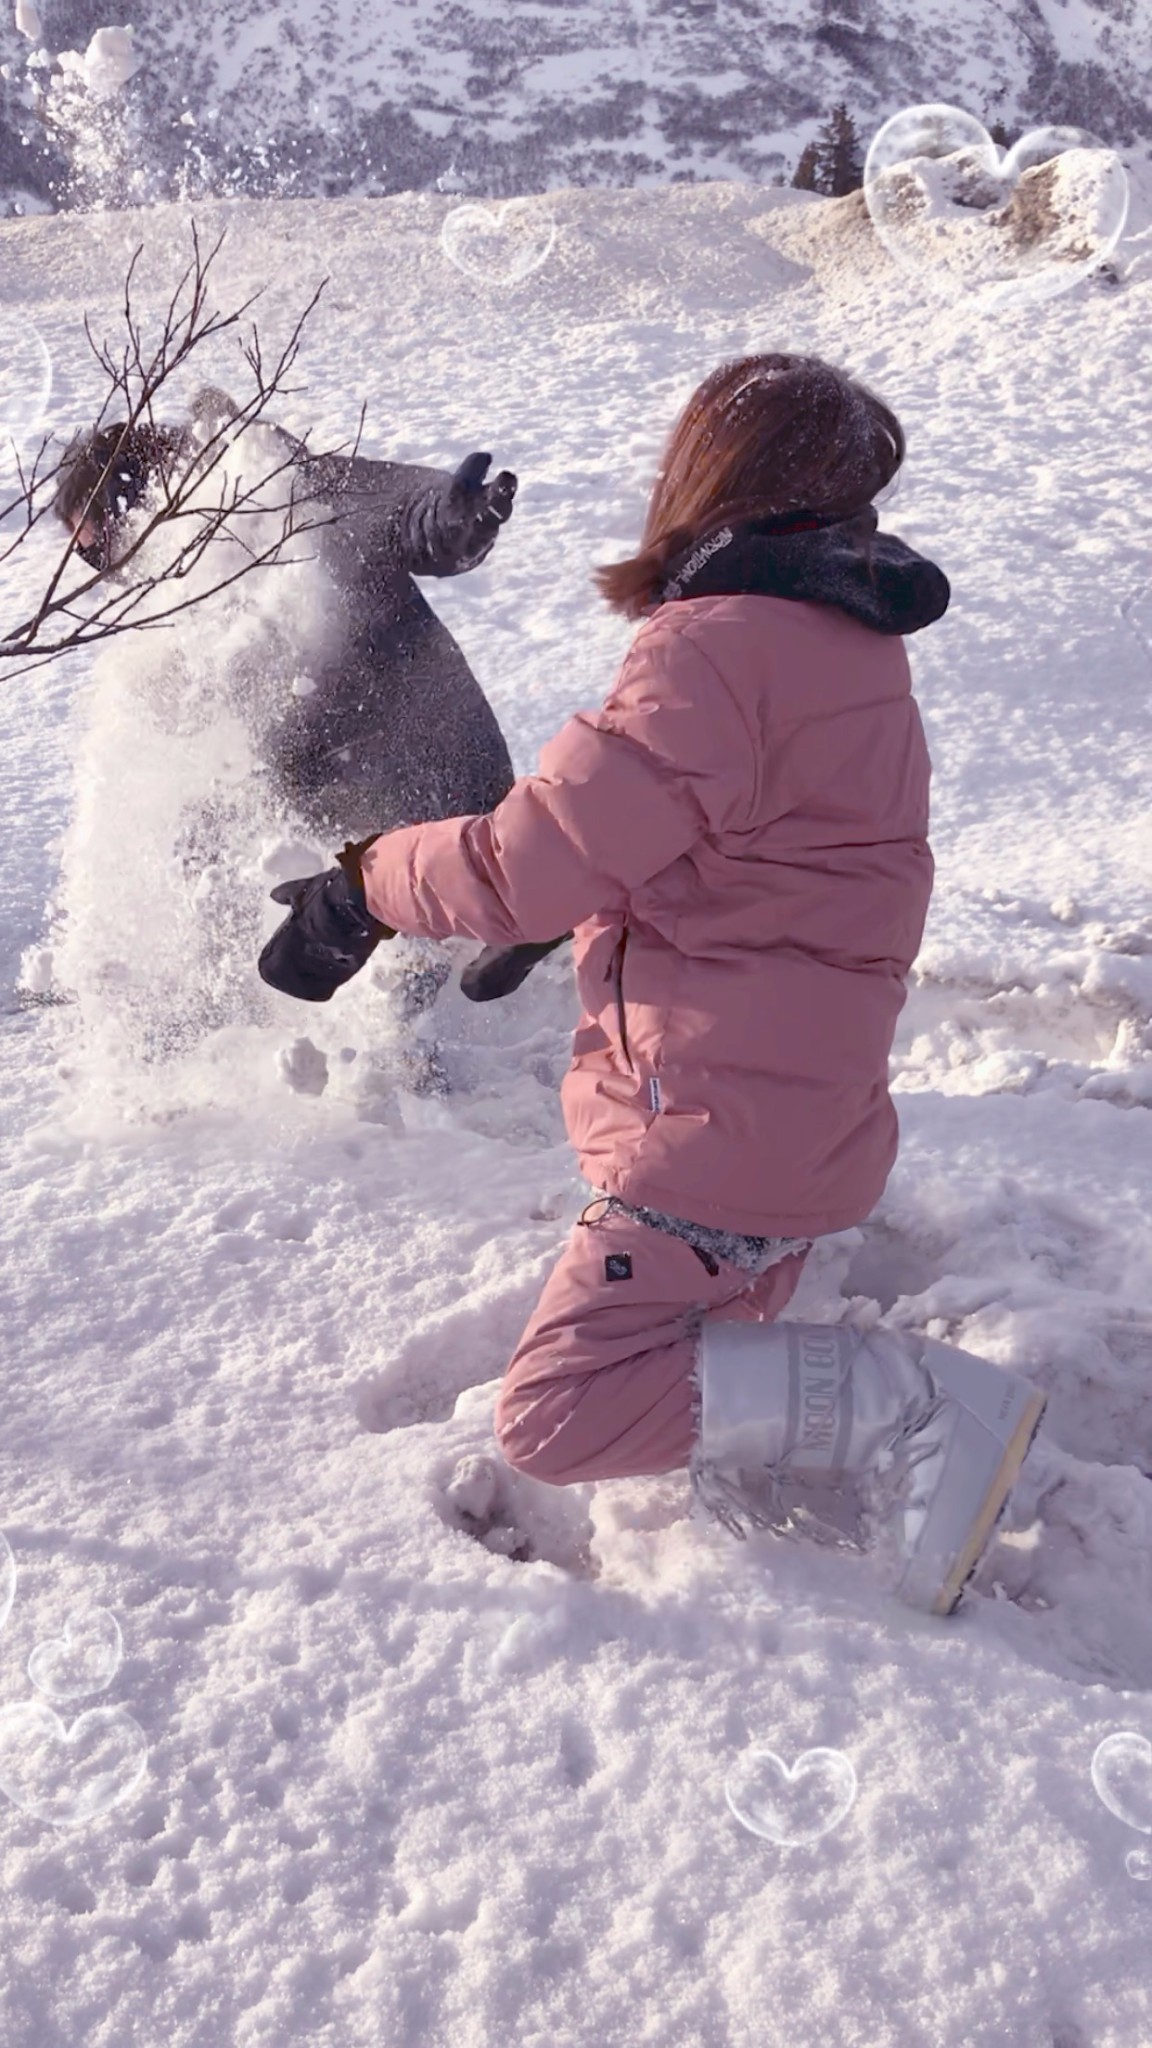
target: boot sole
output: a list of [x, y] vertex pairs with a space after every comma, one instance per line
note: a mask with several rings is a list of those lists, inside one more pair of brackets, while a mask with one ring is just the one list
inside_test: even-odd
[[1047, 1395], [1034, 1390], [1005, 1449], [995, 1476], [965, 1544], [933, 1604], [932, 1613], [944, 1617], [952, 1615], [959, 1603], [965, 1587], [979, 1564], [1032, 1444], [1047, 1404]]

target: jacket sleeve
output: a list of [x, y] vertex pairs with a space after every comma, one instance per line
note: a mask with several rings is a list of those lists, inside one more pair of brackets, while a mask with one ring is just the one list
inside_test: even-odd
[[328, 499], [343, 519], [351, 522], [366, 552], [380, 555], [413, 576], [454, 576], [479, 566], [494, 547], [496, 534], [481, 540], [456, 530], [439, 515], [454, 480], [452, 472], [419, 465], [322, 455], [305, 465], [307, 488]]
[[374, 483], [382, 509], [387, 507], [398, 562], [410, 575], [444, 577], [463, 573], [476, 566], [491, 552], [495, 537], [469, 555], [466, 542], [449, 531], [437, 514], [454, 481], [452, 472], [411, 465], [373, 463]]
[[657, 621], [640, 629], [610, 696], [599, 712], [577, 714], [544, 750], [537, 774], [520, 779], [493, 813], [414, 826], [381, 837], [364, 857], [368, 907], [380, 920], [405, 933], [440, 938], [462, 934], [494, 945], [549, 940], [590, 916], [622, 904], [630, 893], [713, 832], [737, 825], [746, 816], [754, 784], [755, 750], [752, 735], [727, 686], [692, 642], [673, 626]]

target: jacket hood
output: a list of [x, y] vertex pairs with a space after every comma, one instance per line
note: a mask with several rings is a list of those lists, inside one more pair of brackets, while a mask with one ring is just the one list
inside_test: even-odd
[[844, 520], [806, 513], [724, 525], [697, 542], [672, 563], [660, 602], [708, 595], [760, 594], [834, 607], [883, 635], [909, 635], [941, 618], [950, 600], [950, 583], [941, 569], [893, 535], [878, 532], [878, 514], [872, 505]]

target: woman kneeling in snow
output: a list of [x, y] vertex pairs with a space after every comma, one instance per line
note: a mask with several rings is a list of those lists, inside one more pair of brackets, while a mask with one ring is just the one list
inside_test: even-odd
[[491, 814], [420, 825], [347, 847], [338, 868], [297, 888], [294, 913], [264, 951], [266, 977], [300, 995], [327, 995], [393, 931], [514, 946], [574, 927], [581, 1016], [563, 1096], [568, 1129], [595, 1196], [574, 1230], [507, 1371], [496, 1413], [497, 1438], [509, 1463], [555, 1484], [691, 1469], [701, 1497], [730, 1525], [785, 1524], [851, 1540], [883, 1536], [904, 1599], [941, 1614], [952, 1611], [1004, 1505], [1043, 1409], [1043, 1397], [1018, 1378], [935, 1341], [794, 1321], [767, 1328], [789, 1301], [814, 1238], [861, 1223], [879, 1198], [897, 1151], [897, 1124], [887, 1085], [888, 1056], [933, 884], [927, 833], [929, 760], [901, 637], [941, 617], [950, 593], [942, 571], [878, 528], [872, 501], [903, 463], [905, 438], [893, 413], [863, 386], [816, 358], [764, 354], [721, 366], [696, 392], [674, 427], [651, 499], [640, 553], [597, 574], [605, 598], [641, 623], [603, 708], [575, 716]]

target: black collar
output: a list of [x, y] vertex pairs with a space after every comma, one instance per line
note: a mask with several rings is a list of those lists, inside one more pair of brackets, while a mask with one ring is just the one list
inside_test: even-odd
[[951, 597], [948, 579], [938, 567], [892, 535], [878, 533], [876, 508], [869, 506], [848, 518], [799, 511], [766, 519], [729, 522], [704, 534], [670, 563], [660, 603], [706, 596], [757, 594], [828, 606], [842, 611], [874, 630], [888, 635], [907, 635], [941, 618]]

